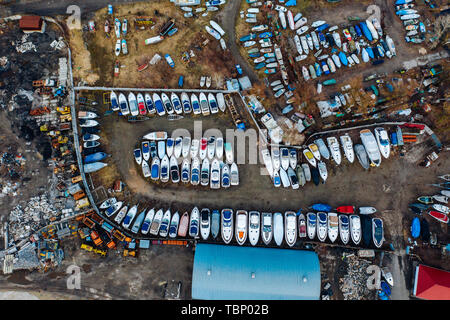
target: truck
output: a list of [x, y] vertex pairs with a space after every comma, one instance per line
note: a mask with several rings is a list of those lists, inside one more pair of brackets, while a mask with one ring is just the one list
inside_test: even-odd
[[94, 243], [96, 246], [100, 246], [103, 242], [103, 241], [99, 236], [99, 234], [95, 231], [93, 230], [91, 233], [91, 238]]

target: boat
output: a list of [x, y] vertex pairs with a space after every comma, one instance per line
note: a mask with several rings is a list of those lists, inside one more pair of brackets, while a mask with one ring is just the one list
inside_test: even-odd
[[133, 94], [135, 93], [130, 92], [128, 96], [128, 101], [130, 110], [130, 114], [133, 116], [137, 116], [139, 114], [139, 110], [136, 98], [137, 97]]
[[378, 33], [373, 24], [368, 18], [366, 21], [365, 20], [367, 26], [369, 30], [372, 35], [372, 37], [374, 40], [378, 40], [379, 38], [379, 37]]
[[367, 207], [359, 207], [359, 214], [366, 215], [374, 214], [377, 211], [376, 208], [372, 207], [365, 206]]
[[227, 142], [225, 142], [224, 145], [225, 150], [226, 162], [229, 164], [233, 163], [234, 160], [234, 156], [232, 147], [231, 143]]
[[207, 155], [207, 144], [208, 142], [206, 138], [201, 138], [200, 143], [200, 145], [199, 156], [201, 160], [205, 159]]
[[123, 202], [121, 201], [119, 201], [109, 206], [104, 212], [107, 217], [110, 217], [120, 210], [121, 206], [122, 208]]
[[450, 181], [450, 174], [444, 174], [446, 175], [441, 175], [437, 177], [439, 178], [446, 181]]
[[204, 116], [209, 115], [210, 113], [210, 107], [207, 100], [206, 96], [203, 92], [199, 95], [201, 111]]
[[315, 158], [319, 161], [321, 156], [320, 153], [320, 152], [317, 145], [313, 143], [312, 143], [308, 145], [309, 150], [311, 151], [314, 157]]
[[303, 154], [308, 162], [314, 167], [316, 167], [317, 164], [313, 154], [308, 149], [304, 149], [303, 152]]
[[319, 171], [316, 167], [312, 167], [311, 171], [311, 175], [313, 183], [317, 186], [320, 184], [320, 175]]
[[295, 169], [298, 180], [298, 183], [303, 187], [306, 183], [306, 178], [302, 168], [301, 165], [297, 165], [296, 170]]
[[176, 114], [181, 114], [183, 111], [182, 105], [179, 98], [176, 94], [172, 92], [171, 95], [171, 100], [174, 110]]
[[289, 150], [289, 164], [294, 170], [297, 166], [297, 153], [296, 149], [293, 149], [293, 148]]
[[210, 184], [210, 188], [213, 189], [219, 189], [221, 184], [220, 167], [220, 165], [219, 160], [215, 159], [214, 159], [211, 164]]
[[355, 208], [356, 207], [352, 206], [346, 205], [348, 206], [340, 206], [336, 208], [336, 211], [340, 213], [353, 214], [355, 212]]
[[199, 229], [199, 211], [197, 207], [194, 207], [191, 212], [189, 226], [189, 236], [193, 238], [197, 238], [198, 237]]
[[182, 138], [182, 148], [181, 146], [182, 151], [181, 154], [183, 158], [187, 158], [190, 152], [191, 142], [191, 138], [187, 136]]
[[250, 47], [256, 44], [256, 41], [247, 41], [243, 43], [243, 47]]
[[306, 226], [308, 238], [312, 240], [315, 238], [316, 232], [317, 218], [315, 213], [309, 212], [308, 212], [306, 216]]
[[162, 140], [166, 140], [168, 136], [166, 131], [157, 131], [155, 132], [151, 132], [143, 136], [143, 139], [153, 140], [158, 141]]
[[116, 42], [115, 47], [115, 55], [118, 56], [119, 56], [121, 49], [121, 42], [119, 38]]
[[338, 236], [339, 223], [337, 214], [333, 212], [329, 212], [328, 215], [328, 237], [332, 243], [334, 243]]
[[223, 154], [224, 144], [223, 139], [222, 137], [218, 137], [216, 140], [216, 144], [215, 148], [216, 158], [220, 160], [222, 160]]
[[161, 95], [161, 99], [163, 104], [166, 111], [169, 115], [174, 113], [174, 108], [169, 98], [166, 93], [163, 92]]
[[257, 35], [254, 33], [250, 33], [250, 34], [243, 36], [238, 40], [241, 42], [245, 42], [250, 41], [256, 39]]
[[431, 210], [427, 212], [429, 213], [428, 214], [437, 220], [443, 223], [449, 223], [449, 216], [443, 213], [438, 211]]
[[176, 141], [172, 138], [168, 138], [166, 142], [166, 155], [167, 153], [168, 157], [171, 157], [173, 154], [175, 142]]
[[432, 208], [443, 213], [448, 214], [450, 213], [450, 208], [441, 204], [434, 204], [433, 203]]
[[200, 181], [200, 162], [198, 158], [196, 157], [192, 160], [191, 169], [191, 176], [190, 180], [192, 185], [198, 185]]
[[100, 162], [96, 161], [98, 162], [86, 163], [83, 165], [83, 169], [85, 173], [91, 173], [99, 170], [107, 166], [109, 164], [101, 162]]
[[165, 110], [164, 106], [160, 97], [157, 93], [153, 93], [152, 97], [155, 109], [156, 109], [156, 113], [160, 116], [162, 116], [166, 114], [166, 110]]
[[191, 113], [191, 111], [192, 111], [189, 97], [186, 92], [182, 92], [181, 95], [181, 100], [182, 108], [184, 113]]
[[157, 180], [159, 179], [160, 171], [160, 159], [157, 157], [156, 157], [152, 159], [151, 168], [151, 179], [153, 180]]
[[114, 197], [110, 198], [109, 198], [103, 202], [101, 204], [99, 207], [101, 209], [106, 209], [113, 205], [113, 204], [117, 203], [117, 199]]
[[162, 140], [157, 142], [157, 150], [158, 156], [161, 160], [163, 158], [166, 153], [166, 142]]
[[109, 156], [109, 155], [103, 152], [98, 152], [88, 155], [84, 158], [84, 162], [85, 164], [99, 161], [103, 160]]
[[181, 237], [186, 237], [189, 225], [189, 216], [188, 212], [185, 212], [181, 217], [178, 229], [178, 236]]
[[114, 22], [115, 26], [115, 32], [116, 38], [120, 38], [120, 31], [121, 23], [119, 19], [115, 18]]
[[442, 203], [447, 204], [449, 199], [447, 196], [441, 195], [433, 195], [432, 198], [437, 201]]
[[216, 239], [218, 235], [220, 228], [220, 214], [218, 210], [213, 210], [211, 216], [211, 225], [210, 232], [213, 238]]
[[291, 211], [286, 211], [285, 214], [285, 239], [287, 244], [291, 247], [294, 245], [297, 239], [297, 220], [295, 212]]
[[291, 186], [291, 185], [287, 172], [282, 168], [280, 168], [279, 171], [279, 175], [284, 188], [287, 188]]
[[288, 23], [291, 30], [294, 30], [295, 26], [294, 18], [293, 14], [289, 9], [287, 13]]
[[361, 221], [359, 216], [357, 215], [350, 215], [350, 232], [351, 238], [354, 244], [357, 245], [360, 243], [361, 239]]
[[252, 33], [253, 32], [258, 32], [263, 31], [268, 29], [268, 26], [266, 25], [258, 25], [251, 28]]
[[298, 215], [298, 237], [301, 238], [305, 238], [307, 234], [307, 228], [306, 221], [305, 217], [303, 213], [300, 213], [299, 217]]
[[160, 178], [161, 182], [165, 183], [168, 182], [169, 178], [169, 167], [170, 163], [169, 159], [167, 155], [163, 155], [165, 156], [161, 159], [160, 166]]
[[192, 139], [190, 151], [190, 157], [193, 158], [197, 156], [199, 148], [200, 141], [197, 139]]
[[281, 213], [278, 212], [273, 214], [273, 237], [277, 245], [280, 246], [282, 243], [284, 235], [283, 218]]
[[260, 231], [260, 213], [256, 211], [250, 211], [249, 213], [248, 232], [248, 236], [250, 243], [254, 246], [258, 243]]
[[90, 148], [94, 148], [100, 145], [100, 142], [96, 141], [87, 141], [83, 143], [83, 148], [89, 149]]
[[308, 164], [307, 163], [303, 163], [301, 164], [305, 177], [305, 178], [307, 182], [311, 181], [311, 171]]
[[188, 183], [190, 180], [190, 164], [189, 159], [184, 158], [182, 163], [181, 170], [181, 181], [184, 183]]
[[344, 151], [344, 154], [347, 159], [350, 163], [353, 163], [354, 161], [354, 157], [353, 144], [351, 139], [349, 135], [347, 134], [340, 136], [340, 139], [342, 147]]
[[209, 185], [210, 181], [210, 163], [208, 159], [209, 158], [204, 158], [202, 164], [200, 174], [200, 183], [202, 186], [206, 186]]
[[211, 220], [210, 211], [208, 208], [204, 208], [201, 210], [200, 217], [200, 233], [203, 240], [207, 240], [209, 236], [211, 227]]
[[208, 95], [208, 100], [210, 108], [212, 114], [218, 113], [219, 110], [217, 102], [215, 97], [214, 94], [210, 93]]
[[197, 115], [201, 113], [201, 109], [199, 101], [196, 95], [194, 94], [191, 95], [191, 99], [192, 109], [194, 114]]
[[142, 224], [141, 229], [141, 233], [145, 235], [149, 232], [151, 224], [152, 223], [155, 212], [154, 208], [153, 208], [149, 210], [148, 211]]
[[339, 217], [339, 233], [341, 241], [346, 245], [349, 241], [350, 237], [350, 225], [348, 216], [344, 214], [340, 214]]
[[125, 216], [127, 212], [128, 208], [128, 206], [123, 206], [125, 207], [122, 207], [117, 215], [114, 219], [114, 221], [118, 224], [120, 224], [123, 219]]
[[164, 214], [160, 224], [159, 235], [161, 237], [167, 237], [169, 231], [169, 227], [171, 220], [171, 212], [169, 208]]
[[287, 170], [289, 166], [289, 152], [288, 148], [280, 148], [280, 157], [281, 167], [285, 170]]
[[221, 232], [222, 238], [225, 244], [227, 244], [231, 242], [233, 235], [233, 210], [231, 209], [223, 209], [221, 212], [221, 227], [222, 225]]
[[227, 188], [230, 187], [231, 182], [230, 177], [230, 169], [228, 165], [224, 163], [222, 168], [221, 175], [221, 184], [223, 188]]
[[354, 144], [354, 150], [359, 161], [362, 167], [367, 170], [369, 167], [369, 159], [366, 151], [364, 146], [360, 144], [356, 144], [355, 146]]
[[98, 125], [99, 125], [98, 121], [90, 119], [80, 119], [79, 123], [80, 127], [94, 127]]
[[379, 218], [372, 218], [372, 228], [373, 242], [376, 247], [379, 248], [381, 247], [384, 241], [384, 234], [383, 221]]
[[215, 153], [215, 145], [216, 147], [215, 140], [215, 136], [210, 136], [207, 143], [207, 156], [211, 161], [214, 157]]
[[273, 236], [272, 213], [264, 212], [263, 212], [261, 216], [261, 236], [263, 241], [266, 245], [270, 244], [271, 241]]
[[219, 36], [223, 36], [225, 33], [225, 32], [219, 24], [212, 20], [209, 21], [211, 22], [209, 22], [212, 27], [221, 35]]
[[206, 31], [212, 36], [216, 39], [219, 40], [221, 39], [221, 34], [213, 28], [209, 27], [210, 26], [205, 26]]
[[440, 193], [445, 196], [448, 197], [450, 197], [450, 191], [448, 190], [441, 190]]
[[233, 162], [230, 167], [230, 175], [231, 185], [239, 185], [239, 175], [238, 168], [235, 162]]
[[128, 210], [127, 214], [124, 219], [122, 223], [122, 225], [125, 229], [129, 229], [130, 226], [132, 221], [134, 218], [137, 212], [137, 205], [134, 205], [133, 207]]
[[388, 267], [384, 267], [382, 268], [381, 269], [381, 274], [386, 281], [390, 286], [394, 286], [394, 282], [393, 277], [391, 273], [387, 268]]
[[320, 176], [323, 181], [323, 183], [325, 183], [327, 179], [328, 174], [327, 170], [326, 165], [323, 161], [319, 161], [317, 165], [317, 167], [319, 171]]
[[178, 212], [175, 212], [172, 216], [171, 220], [170, 221], [168, 232], [169, 237], [171, 238], [175, 238], [177, 235], [178, 227], [180, 218]]
[[180, 180], [180, 176], [178, 164], [177, 160], [174, 155], [172, 155], [169, 161], [170, 175], [172, 183], [178, 183]]
[[318, 212], [317, 215], [317, 220], [318, 218], [317, 225], [317, 236], [320, 241], [323, 242], [325, 241], [327, 236], [328, 230], [328, 218], [327, 213], [323, 212]]
[[121, 114], [123, 115], [127, 115], [130, 113], [129, 109], [128, 102], [124, 94], [120, 93], [119, 96], [118, 100]]
[[[295, 171], [290, 167], [288, 167], [287, 174], [287, 175], [289, 179], [289, 183], [292, 188], [293, 189], [295, 190], [299, 188], [299, 184], [298, 177]], [[284, 170], [283, 168], [282, 170]]]
[[280, 10], [279, 13], [279, 17], [282, 29], [286, 29], [287, 26], [285, 13], [284, 12]]
[[281, 185], [281, 179], [279, 173], [279, 171], [273, 171], [273, 182], [275, 187], [280, 187]]
[[78, 118], [81, 119], [94, 119], [98, 117], [96, 113], [87, 111], [79, 111], [78, 114]]
[[155, 214], [152, 221], [150, 228], [150, 234], [155, 236], [158, 235], [162, 221], [164, 213], [162, 209], [159, 209]]
[[375, 138], [372, 132], [368, 129], [365, 129], [360, 131], [360, 136], [362, 143], [364, 146], [366, 150], [368, 156], [370, 160], [375, 166], [379, 166], [381, 163], [381, 155]]
[[150, 167], [149, 166], [147, 161], [145, 160], [143, 160], [142, 163], [142, 170], [144, 178], [150, 177], [151, 175]]
[[378, 144], [378, 146], [382, 156], [387, 159], [389, 157], [390, 151], [390, 144], [387, 131], [383, 128], [381, 127], [376, 127], [374, 130], [376, 139]]
[[303, 17], [301, 18], [297, 21], [296, 22], [294, 26], [294, 29], [298, 31], [301, 30], [302, 27], [306, 25], [307, 21], [308, 21], [306, 17]]

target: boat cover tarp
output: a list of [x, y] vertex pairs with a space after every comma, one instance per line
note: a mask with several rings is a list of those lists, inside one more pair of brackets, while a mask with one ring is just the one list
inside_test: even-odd
[[418, 238], [420, 235], [420, 221], [418, 217], [415, 217], [412, 222], [411, 227], [411, 234], [413, 238]]
[[320, 204], [315, 204], [311, 206], [312, 209], [318, 211], [326, 212], [330, 212], [332, 208], [332, 207], [326, 204], [324, 204], [318, 203]]

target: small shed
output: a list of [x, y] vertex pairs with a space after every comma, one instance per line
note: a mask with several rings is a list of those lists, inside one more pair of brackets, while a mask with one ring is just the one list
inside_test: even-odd
[[41, 33], [45, 32], [45, 27], [46, 25], [44, 20], [40, 16], [36, 16], [30, 15], [32, 16], [22, 16], [22, 17], [19, 22], [19, 26], [22, 30], [22, 31], [26, 33], [37, 32], [41, 32]]

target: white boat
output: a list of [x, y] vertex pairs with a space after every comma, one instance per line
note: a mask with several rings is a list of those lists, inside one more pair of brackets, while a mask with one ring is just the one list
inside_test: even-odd
[[360, 131], [360, 137], [363, 145], [371, 162], [376, 166], [379, 166], [381, 163], [381, 155], [375, 138], [372, 132], [368, 129], [365, 129]]
[[215, 152], [215, 136], [211, 136], [210, 138], [209, 136], [207, 147], [207, 155], [210, 160], [212, 160], [214, 158]]
[[184, 183], [188, 183], [190, 180], [190, 163], [189, 159], [184, 158], [182, 163], [181, 170], [181, 181]]
[[315, 158], [319, 161], [321, 157], [320, 152], [318, 146], [314, 143], [312, 143], [308, 145], [309, 150], [311, 151], [314, 157]]
[[247, 211], [243, 210], [237, 210], [236, 215], [236, 224], [235, 237], [238, 244], [240, 245], [244, 244], [247, 238], [248, 228], [248, 215]]
[[225, 244], [229, 244], [231, 242], [233, 235], [233, 225], [234, 227], [233, 218], [233, 210], [231, 209], [223, 209], [221, 212], [221, 230], [222, 240], [223, 240]]
[[210, 188], [213, 189], [219, 189], [221, 184], [220, 185], [221, 180], [220, 169], [220, 165], [219, 160], [215, 159], [212, 162], [211, 166], [210, 181]]
[[291, 186], [291, 184], [288, 176], [286, 171], [282, 168], [280, 168], [279, 171], [280, 178], [284, 188], [287, 188]]
[[448, 203], [449, 198], [447, 196], [441, 195], [433, 195], [432, 198], [436, 201], [446, 204]]
[[326, 23], [326, 21], [320, 20], [313, 22], [311, 25], [312, 28], [316, 28]]
[[[321, 138], [314, 140], [314, 143], [317, 147], [319, 151], [321, 157], [322, 157], [328, 160], [330, 158], [330, 154], [328, 149], [325, 144], [322, 138]], [[320, 160], [320, 156], [319, 159], [317, 160]]]
[[142, 161], [142, 154], [141, 149], [137, 148], [138, 149], [134, 149], [133, 153], [135, 160], [138, 165], [141, 165]]
[[257, 244], [259, 239], [260, 229], [260, 213], [256, 211], [250, 211], [249, 214], [249, 222], [248, 235], [249, 241], [253, 246]]
[[376, 208], [367, 206], [363, 207], [359, 207], [359, 214], [368, 215], [373, 214], [377, 211]]
[[221, 39], [221, 37], [220, 33], [215, 30], [215, 29], [208, 26], [205, 26], [206, 31], [212, 36], [216, 39], [219, 40]]
[[339, 232], [341, 241], [345, 244], [346, 244], [349, 242], [350, 234], [350, 227], [349, 220], [348, 216], [344, 214], [340, 214], [339, 217]]
[[278, 148], [274, 147], [271, 150], [271, 155], [273, 167], [274, 172], [279, 170], [281, 165], [280, 156], [280, 151]]
[[271, 241], [273, 236], [273, 227], [272, 218], [272, 214], [273, 213], [263, 212], [261, 216], [261, 236], [263, 241], [266, 245], [270, 244]]
[[181, 156], [182, 148], [182, 144], [183, 138], [181, 137], [177, 137], [174, 142], [174, 149], [173, 153], [177, 159], [178, 158]]
[[346, 134], [341, 136], [340, 135], [340, 139], [341, 143], [344, 153], [345, 156], [350, 163], [353, 163], [355, 158], [353, 147], [353, 144], [351, 138], [348, 134]]
[[281, 213], [278, 212], [273, 214], [273, 237], [277, 245], [280, 246], [282, 243], [284, 235], [283, 218]]
[[387, 159], [389, 157], [390, 151], [390, 144], [387, 131], [382, 127], [376, 127], [374, 130], [378, 146], [382, 156]]
[[381, 273], [384, 278], [386, 281], [391, 287], [394, 286], [394, 280], [392, 275], [390, 271], [385, 267], [384, 267], [382, 268], [381, 269]]
[[150, 234], [155, 235], [155, 236], [158, 235], [163, 217], [164, 213], [165, 212], [161, 209], [159, 209], [155, 214], [152, 221], [150, 228]]
[[201, 210], [200, 217], [200, 233], [203, 240], [207, 240], [210, 234], [211, 226], [211, 218], [210, 211], [208, 208], [204, 208]]
[[285, 240], [287, 244], [291, 247], [294, 245], [297, 239], [297, 220], [295, 212], [291, 211], [286, 211], [285, 214]]
[[162, 140], [166, 140], [167, 138], [167, 132], [163, 131], [157, 131], [155, 132], [151, 132], [143, 136], [143, 139], [153, 140], [157, 141]]
[[166, 110], [165, 109], [162, 101], [160, 97], [157, 93], [153, 93], [152, 98], [153, 102], [155, 106], [156, 111], [159, 116], [162, 116], [166, 114]]
[[297, 165], [297, 150], [293, 148], [289, 150], [289, 163], [292, 169], [296, 169]]
[[376, 30], [372, 22], [368, 19], [365, 21], [368, 28], [370, 32], [371, 33], [374, 40], [378, 40], [379, 38], [378, 32]]
[[169, 159], [167, 155], [163, 155], [165, 156], [161, 159], [160, 170], [160, 178], [161, 182], [168, 182], [169, 178], [169, 167], [170, 163]]
[[220, 111], [225, 112], [226, 108], [226, 106], [223, 93], [220, 92], [216, 94], [217, 101], [218, 107]]
[[120, 93], [119, 96], [118, 100], [119, 102], [120, 111], [122, 115], [127, 115], [130, 113], [129, 109], [128, 102], [124, 94]]
[[303, 163], [301, 164], [305, 177], [305, 178], [307, 182], [311, 181], [311, 171], [308, 164], [307, 163]]
[[331, 242], [334, 243], [338, 236], [339, 232], [339, 223], [337, 214], [332, 212], [329, 212], [328, 215], [328, 236]]
[[191, 175], [190, 180], [192, 185], [198, 185], [200, 181], [200, 160], [196, 157], [192, 160], [191, 167]]
[[109, 198], [103, 202], [101, 204], [99, 207], [101, 209], [106, 209], [115, 204], [116, 202], [117, 204], [117, 199], [114, 197], [110, 198]]
[[104, 212], [107, 217], [111, 217], [113, 215], [117, 212], [118, 212], [121, 207], [122, 207], [123, 203], [122, 201], [119, 201], [113, 204], [104, 211]]
[[271, 177], [273, 176], [273, 173], [274, 169], [272, 165], [272, 159], [270, 155], [270, 153], [268, 149], [263, 149], [261, 152], [263, 160], [264, 163], [268, 172]]
[[173, 138], [168, 138], [166, 142], [166, 155], [167, 153], [168, 157], [171, 157], [173, 155], [174, 147], [175, 142]]
[[231, 183], [230, 173], [230, 169], [228, 165], [226, 163], [222, 163], [223, 166], [221, 170], [221, 183], [223, 188], [227, 188], [230, 187]]
[[301, 36], [300, 38], [303, 50], [303, 51], [307, 56], [309, 53], [309, 49], [306, 38], [305, 36]]
[[147, 161], [149, 160], [150, 156], [150, 154], [149, 141], [143, 141], [142, 144], [142, 155], [144, 160]]
[[170, 175], [172, 183], [177, 183], [180, 181], [180, 177], [178, 164], [177, 160], [173, 154], [170, 158], [169, 163], [171, 164], [169, 165], [170, 171]]
[[285, 170], [287, 170], [289, 166], [289, 152], [288, 148], [280, 148], [280, 155], [281, 167]]
[[172, 216], [169, 227], [169, 236], [170, 238], [174, 238], [177, 236], [178, 228], [180, 220], [180, 217], [178, 212], [175, 212]]
[[171, 212], [169, 208], [164, 214], [162, 219], [159, 231], [159, 236], [162, 237], [167, 237], [169, 229], [169, 227], [171, 219]]
[[155, 211], [153, 207], [152, 209], [148, 211], [144, 219], [143, 223], [141, 227], [141, 233], [145, 235], [149, 232], [151, 224], [152, 224], [153, 218], [155, 214]]
[[199, 148], [199, 145], [200, 143], [198, 139], [192, 139], [190, 151], [190, 157], [193, 158], [197, 156]]
[[316, 234], [317, 218], [315, 213], [309, 212], [308, 212], [306, 217], [307, 223], [306, 221], [307, 227], [307, 232], [308, 238], [312, 240], [314, 239]]
[[316, 160], [314, 157], [313, 153], [308, 149], [304, 149], [303, 152], [303, 154], [308, 162], [314, 167], [318, 166], [317, 165]]
[[304, 26], [299, 27], [296, 31], [297, 36], [298, 35], [301, 35], [308, 31], [309, 29], [309, 27], [304, 25]]
[[208, 101], [205, 94], [202, 91], [199, 96], [201, 112], [204, 116], [206, 116], [210, 114], [210, 109]]
[[174, 113], [174, 109], [172, 104], [169, 98], [166, 93], [163, 92], [161, 95], [161, 99], [163, 104], [166, 111], [169, 115]]
[[361, 231], [361, 221], [359, 216], [357, 215], [350, 215], [350, 232], [351, 238], [354, 244], [357, 245], [360, 243], [361, 239], [362, 232]]
[[199, 156], [201, 160], [205, 159], [207, 155], [207, 144], [208, 142], [206, 138], [201, 138], [200, 143]]
[[[306, 25], [307, 21], [308, 21], [306, 17], [303, 17], [297, 21], [296, 22], [294, 26], [294, 29], [298, 31], [299, 30]], [[307, 28], [306, 30], [308, 30]]]
[[200, 183], [202, 186], [206, 186], [209, 185], [210, 181], [210, 163], [208, 159], [209, 158], [204, 158], [202, 164], [200, 174]]
[[193, 113], [196, 115], [201, 114], [201, 109], [199, 101], [197, 96], [195, 95], [197, 94], [192, 94], [191, 97], [191, 102]]
[[78, 118], [81, 119], [94, 119], [98, 117], [96, 113], [87, 111], [79, 111], [78, 114]]
[[289, 180], [291, 188], [295, 190], [299, 188], [299, 182], [298, 177], [295, 171], [290, 167], [288, 167], [287, 173]]
[[138, 103], [137, 105], [136, 95], [135, 97], [134, 93], [130, 92], [128, 96], [128, 101], [131, 115], [133, 116], [137, 116], [139, 114]]
[[192, 111], [190, 100], [188, 94], [186, 92], [182, 92], [181, 95], [181, 100], [183, 108], [183, 112], [187, 114], [187, 113], [191, 113]]
[[150, 168], [147, 161], [145, 160], [143, 160], [142, 163], [142, 168], [143, 176], [146, 178], [151, 176]]
[[137, 205], [135, 205], [131, 208], [130, 208], [122, 223], [122, 225], [125, 229], [129, 229], [130, 226], [137, 212]]
[[272, 175], [274, 186], [278, 188], [279, 187], [281, 186], [281, 179], [279, 173], [279, 171], [273, 171], [273, 177]]
[[177, 94], [173, 92], [171, 94], [171, 101], [176, 114], [182, 114], [183, 112], [183, 110], [181, 102]]
[[239, 185], [239, 173], [238, 168], [235, 162], [233, 162], [230, 167], [230, 175], [231, 185]]
[[119, 56], [121, 49], [121, 41], [119, 38], [116, 42], [115, 47], [115, 55], [118, 56]]
[[294, 30], [295, 26], [294, 18], [293, 13], [289, 10], [287, 13], [288, 23], [291, 30]]
[[303, 51], [302, 45], [301, 44], [300, 37], [297, 35], [295, 35], [294, 38], [294, 42], [296, 46], [297, 51], [299, 55], [302, 55]]
[[114, 221], [118, 224], [120, 224], [123, 219], [126, 215], [128, 208], [128, 206], [123, 206], [125, 207], [122, 207], [117, 215], [114, 219]]
[[341, 39], [339, 35], [335, 30], [332, 34], [333, 38], [334, 41], [337, 47], [341, 48], [342, 44]]
[[210, 25], [221, 35], [219, 36], [223, 36], [225, 33], [225, 32], [219, 24], [212, 20], [210, 20]]
[[208, 100], [210, 108], [212, 114], [218, 113], [219, 110], [217, 101], [214, 95], [215, 94], [209, 93], [208, 96]]
[[230, 142], [225, 142], [224, 145], [225, 150], [226, 162], [229, 164], [233, 163], [234, 159], [234, 155], [232, 146]]
[[445, 214], [449, 214], [450, 212], [450, 208], [444, 205], [440, 204], [433, 204], [432, 207], [434, 209]]
[[199, 211], [197, 207], [194, 207], [191, 212], [189, 226], [189, 236], [193, 238], [198, 238], [199, 230]]
[[306, 238], [307, 234], [307, 229], [305, 215], [302, 213], [300, 213], [298, 217], [298, 237], [301, 238]]
[[318, 239], [322, 242], [324, 242], [326, 239], [328, 231], [328, 217], [326, 213], [324, 212], [318, 212], [317, 215], [317, 227], [316, 225], [317, 235]]
[[151, 167], [151, 179], [154, 180], [158, 180], [160, 176], [160, 160], [158, 157], [154, 157], [152, 160]]
[[216, 140], [216, 145], [215, 149], [216, 157], [218, 160], [222, 160], [223, 154], [223, 150], [224, 146], [223, 139], [222, 137], [218, 137]]
[[328, 174], [327, 170], [326, 165], [323, 161], [319, 161], [317, 166], [319, 171], [320, 176], [323, 181], [324, 184], [327, 180]]
[[190, 150], [191, 142], [191, 138], [186, 136], [187, 137], [183, 137], [182, 144], [182, 156], [183, 158], [187, 158], [189, 154]]
[[339, 143], [336, 137], [328, 137], [327, 140], [328, 146], [331, 153], [331, 155], [336, 164], [339, 165], [341, 162], [341, 153], [339, 147]]
[[281, 25], [283, 29], [286, 29], [287, 25], [285, 13], [284, 12], [280, 10], [279, 13], [279, 17]]
[[161, 160], [163, 158], [166, 153], [166, 145], [165, 141], [161, 140], [162, 141], [158, 141], [157, 146], [157, 150], [158, 156]]
[[393, 55], [395, 56], [396, 55], [395, 46], [393, 41], [392, 38], [387, 35], [386, 36], [386, 44], [388, 45], [389, 49], [389, 50], [392, 54]]
[[337, 68], [341, 68], [342, 65], [341, 64], [339, 57], [335, 54], [334, 53], [331, 57], [334, 63]]

